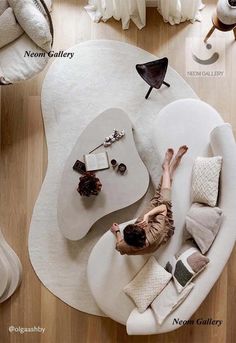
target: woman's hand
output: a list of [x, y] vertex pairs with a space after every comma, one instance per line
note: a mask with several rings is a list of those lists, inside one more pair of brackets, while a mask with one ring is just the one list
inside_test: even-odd
[[117, 223], [113, 223], [113, 224], [110, 229], [111, 232], [115, 235], [116, 235], [116, 231], [119, 230], [119, 225]]
[[143, 218], [143, 221], [147, 223], [148, 225], [149, 219], [149, 214], [145, 214]]
[[142, 220], [139, 224], [139, 226], [143, 228], [147, 226], [149, 221], [149, 215], [147, 214], [145, 214], [143, 218], [143, 222]]

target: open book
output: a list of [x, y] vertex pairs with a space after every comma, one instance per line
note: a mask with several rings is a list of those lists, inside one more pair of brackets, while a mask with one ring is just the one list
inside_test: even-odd
[[109, 168], [109, 163], [108, 156], [107, 152], [103, 152], [101, 153], [84, 155], [84, 160], [86, 168], [86, 171], [93, 171], [107, 169]]

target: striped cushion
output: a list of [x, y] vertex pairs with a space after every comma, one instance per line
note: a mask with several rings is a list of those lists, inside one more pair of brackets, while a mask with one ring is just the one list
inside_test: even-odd
[[166, 266], [167, 270], [172, 272], [173, 278], [177, 289], [180, 294], [186, 286], [190, 284], [190, 283], [201, 271], [205, 269], [205, 268], [209, 262], [209, 258], [201, 254], [198, 249], [192, 241], [188, 241], [190, 242], [185, 243], [181, 249], [174, 257], [172, 263], [168, 262]]

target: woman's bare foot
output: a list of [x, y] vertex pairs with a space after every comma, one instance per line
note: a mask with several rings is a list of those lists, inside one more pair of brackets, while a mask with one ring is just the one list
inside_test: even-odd
[[164, 169], [170, 166], [170, 164], [174, 154], [174, 150], [171, 148], [167, 149], [167, 150], [165, 154], [165, 156], [162, 166], [163, 170]]
[[171, 178], [173, 177], [173, 174], [176, 169], [179, 165], [183, 156], [185, 155], [188, 150], [188, 147], [185, 145], [184, 145], [180, 147], [172, 162], [170, 166], [170, 170]]

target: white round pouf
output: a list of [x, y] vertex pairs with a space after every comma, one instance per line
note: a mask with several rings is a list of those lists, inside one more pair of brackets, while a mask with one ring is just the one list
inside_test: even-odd
[[159, 179], [160, 164], [156, 155], [153, 151], [151, 139], [151, 130], [153, 123], [159, 112], [164, 106], [175, 100], [183, 98], [198, 98], [193, 90], [181, 77], [176, 71], [169, 67], [165, 80], [171, 84], [170, 89], [164, 86], [159, 90], [153, 90], [149, 99], [145, 101], [145, 95], [149, 87], [136, 72], [135, 64], [157, 59], [157, 57], [137, 47], [117, 41], [98, 40], [85, 42], [72, 47], [67, 51], [74, 52], [74, 57], [70, 59], [62, 58], [57, 60], [50, 66], [44, 81], [42, 91], [42, 108], [48, 151], [48, 169], [38, 198], [36, 202], [30, 227], [29, 240], [29, 253], [31, 261], [36, 273], [42, 282], [50, 291], [72, 307], [85, 312], [99, 315], [103, 315], [93, 298], [88, 286], [86, 273], [88, 258], [93, 247], [101, 236], [106, 232], [113, 221], [124, 222], [135, 217], [139, 203], [99, 220], [82, 240], [73, 242], [65, 239], [58, 228], [57, 215], [57, 201], [64, 165], [79, 136], [91, 121], [108, 108], [121, 108], [127, 113], [134, 126], [134, 134], [137, 148], [153, 179]]
[[[8, 44], [0, 49], [0, 73], [1, 81], [5, 84], [12, 83], [12, 84], [24, 81], [32, 78], [43, 70], [46, 66], [49, 61], [49, 57], [46, 52], [36, 45], [26, 33], [25, 33], [14, 41], [12, 43]], [[52, 0], [45, 0], [45, 3], [51, 13], [52, 7]], [[33, 53], [35, 57], [25, 55], [26, 51], [27, 52]], [[42, 8], [39, 2], [37, 6], [38, 8]], [[41, 56], [41, 54], [45, 54], [45, 56]]]

